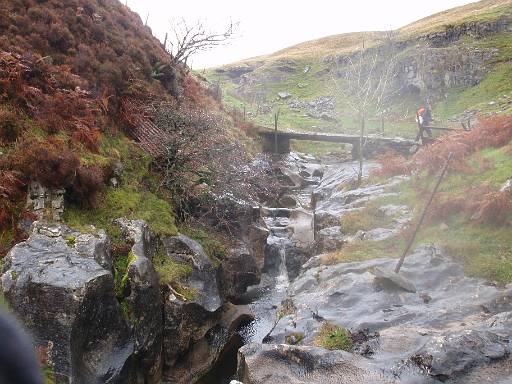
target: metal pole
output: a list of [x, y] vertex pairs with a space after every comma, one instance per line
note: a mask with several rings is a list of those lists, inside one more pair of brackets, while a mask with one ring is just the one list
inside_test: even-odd
[[406, 256], [413, 244], [420, 227], [422, 224], [426, 215], [428, 209], [431, 204], [436, 193], [445, 175], [453, 155], [451, 152], [448, 157], [441, 173], [434, 188], [426, 205], [422, 213], [414, 231], [406, 247], [397, 264], [395, 268], [395, 273], [399, 273], [404, 261]]

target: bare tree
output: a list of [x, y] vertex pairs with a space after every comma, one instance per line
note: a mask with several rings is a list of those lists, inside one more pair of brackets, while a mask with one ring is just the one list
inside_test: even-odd
[[186, 64], [188, 59], [196, 53], [207, 51], [215, 47], [226, 44], [229, 40], [233, 38], [239, 24], [230, 21], [226, 29], [222, 32], [215, 32], [208, 29], [202, 20], [198, 20], [192, 23], [187, 23], [186, 19], [182, 19], [177, 21], [171, 22], [171, 33], [169, 39], [169, 52], [173, 55], [172, 64], [174, 65], [180, 63]]
[[392, 81], [397, 75], [397, 56], [394, 51], [393, 32], [388, 32], [382, 41], [370, 49], [366, 48], [364, 41], [360, 51], [353, 55], [346, 58], [341, 64], [339, 60], [336, 61], [337, 69], [334, 79], [334, 84], [348, 106], [356, 115], [360, 123], [358, 155], [359, 159], [358, 184], [361, 185], [363, 170], [363, 150], [365, 142], [365, 132], [368, 115], [382, 116], [385, 107], [390, 98], [400, 90], [396, 88], [392, 89]]

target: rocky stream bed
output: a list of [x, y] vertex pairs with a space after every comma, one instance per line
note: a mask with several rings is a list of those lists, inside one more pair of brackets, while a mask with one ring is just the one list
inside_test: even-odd
[[[339, 218], [347, 212], [359, 209], [377, 197], [393, 193], [389, 189], [404, 179], [398, 176], [380, 184], [350, 189], [356, 175], [357, 164], [326, 159], [320, 161], [304, 155], [292, 154], [269, 165], [282, 185], [280, 199], [271, 207], [237, 206], [240, 242], [217, 267], [197, 242], [183, 235], [156, 237], [143, 221], [116, 220], [122, 233], [132, 244], [122, 292], [114, 292], [113, 259], [109, 251], [109, 240], [105, 233], [94, 229], [78, 232], [59, 224], [35, 222], [30, 238], [14, 247], [5, 259], [2, 277], [2, 290], [10, 306], [30, 332], [39, 350], [43, 351], [58, 383], [190, 383], [217, 384], [237, 380], [246, 384], [273, 383], [511, 383], [512, 287], [498, 287], [484, 280], [466, 277], [462, 269], [441, 249], [432, 244], [419, 246], [407, 258], [401, 274], [415, 284], [416, 293], [377, 284], [372, 270], [377, 267], [391, 269], [396, 261], [386, 258], [323, 266], [321, 254], [341, 248], [345, 242], [382, 240], [395, 234], [409, 224], [412, 214], [408, 206], [387, 205], [379, 208], [380, 214], [392, 217], [390, 228], [377, 228], [346, 237]], [[186, 262], [193, 267], [187, 282], [196, 294], [188, 299], [169, 286], [159, 285], [154, 265], [158, 248], [173, 262]], [[354, 348], [351, 352], [321, 349], [315, 341], [320, 328], [326, 322], [346, 328], [353, 334]], [[365, 172], [377, 165], [367, 162]]]

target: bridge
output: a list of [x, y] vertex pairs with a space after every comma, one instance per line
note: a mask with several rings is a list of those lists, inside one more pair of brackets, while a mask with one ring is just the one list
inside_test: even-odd
[[[284, 154], [291, 151], [290, 140], [299, 140], [348, 144], [352, 145], [352, 155], [354, 159], [359, 158], [360, 148], [360, 135], [321, 133], [302, 133], [289, 131], [267, 130], [260, 130], [258, 134], [263, 139], [263, 151]], [[418, 142], [413, 140], [400, 138], [390, 138], [368, 135], [363, 137], [363, 156], [370, 157], [376, 154], [391, 150], [404, 154], [408, 154], [415, 150], [419, 144]]]

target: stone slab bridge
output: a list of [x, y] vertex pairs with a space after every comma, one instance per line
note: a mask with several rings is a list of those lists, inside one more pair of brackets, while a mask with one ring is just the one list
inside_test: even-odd
[[[351, 144], [352, 146], [352, 155], [354, 159], [359, 157], [360, 150], [359, 146], [360, 139], [360, 135], [321, 133], [302, 133], [289, 131], [261, 130], [258, 133], [263, 141], [263, 151], [282, 154], [289, 153], [291, 149], [290, 144], [290, 140], [297, 140]], [[388, 150], [393, 150], [404, 155], [415, 152], [420, 144], [419, 142], [413, 140], [400, 138], [389, 138], [369, 135], [363, 137], [363, 155], [368, 158]]]

